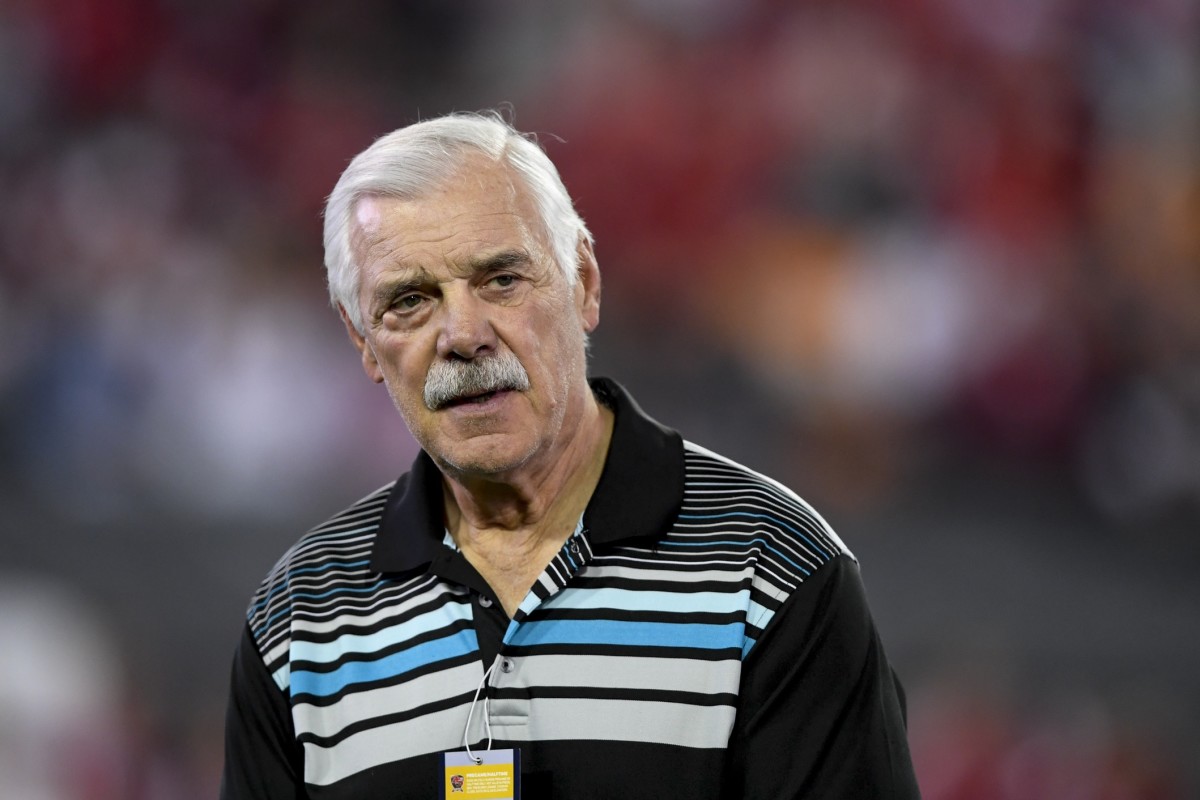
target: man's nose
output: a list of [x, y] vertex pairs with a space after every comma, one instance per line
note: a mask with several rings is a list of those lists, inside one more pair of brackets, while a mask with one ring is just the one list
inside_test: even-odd
[[456, 357], [470, 359], [493, 352], [496, 347], [496, 336], [488, 314], [488, 305], [468, 290], [448, 292], [444, 295], [441, 310], [437, 347], [439, 356], [448, 359]]

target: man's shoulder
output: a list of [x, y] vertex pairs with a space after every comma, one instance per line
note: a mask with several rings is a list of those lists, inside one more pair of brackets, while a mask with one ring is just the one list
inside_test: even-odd
[[402, 491], [410, 475], [406, 473], [397, 480], [387, 483], [365, 495], [304, 534], [298, 544], [317, 539], [335, 539], [341, 534], [368, 529], [375, 530], [378, 526], [389, 498], [398, 488]]
[[692, 442], [684, 440], [685, 478], [684, 500], [678, 519], [678, 526], [697, 535], [707, 530], [713, 536], [730, 535], [754, 544], [770, 555], [780, 571], [801, 581], [824, 564], [843, 554], [853, 559], [853, 555], [826, 520], [805, 500], [781, 482]]
[[351, 552], [360, 552], [365, 547], [369, 549], [379, 528], [389, 498], [398, 485], [404, 482], [406, 475], [397, 482], [388, 483], [369, 493], [303, 534], [298, 541], [287, 550], [272, 573], [278, 572], [281, 566], [293, 568], [307, 566]]
[[397, 482], [389, 483], [369, 493], [303, 534], [278, 560], [263, 580], [252, 598], [247, 615], [251, 628], [258, 638], [268, 629], [282, 623], [290, 604], [288, 596], [297, 583], [311, 584], [325, 573], [343, 575], [368, 572], [371, 553], [389, 497], [404, 478]]

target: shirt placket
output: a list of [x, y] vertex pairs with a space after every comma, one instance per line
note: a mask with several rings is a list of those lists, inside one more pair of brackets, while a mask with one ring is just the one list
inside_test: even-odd
[[586, 530], [580, 524], [547, 566], [518, 608], [507, 628], [487, 682], [488, 703], [491, 728], [496, 739], [521, 741], [530, 738], [526, 733], [532, 713], [531, 704], [537, 688], [525, 667], [531, 656], [525, 654], [525, 648], [512, 644], [520, 632], [522, 639], [529, 639], [529, 627], [538, 625], [539, 621], [534, 612], [542, 605], [568, 586], [570, 582], [592, 559], [592, 551]]

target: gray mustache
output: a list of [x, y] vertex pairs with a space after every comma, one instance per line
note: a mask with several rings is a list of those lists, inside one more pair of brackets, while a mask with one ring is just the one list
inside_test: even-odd
[[511, 351], [501, 351], [494, 355], [466, 360], [437, 360], [429, 369], [424, 388], [423, 399], [428, 409], [436, 411], [458, 399], [501, 390], [527, 391], [530, 387], [529, 377], [521, 363]]

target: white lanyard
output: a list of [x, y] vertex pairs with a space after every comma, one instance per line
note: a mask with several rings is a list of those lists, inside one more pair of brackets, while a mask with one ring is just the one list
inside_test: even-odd
[[[500, 659], [499, 654], [490, 666], [486, 670], [473, 698], [468, 714], [463, 736], [463, 745], [469, 758], [476, 764], [481, 764], [483, 759], [473, 754], [468, 743], [473, 712], [480, 694]], [[486, 750], [490, 750], [493, 740], [490, 722], [490, 699], [485, 693], [483, 707], [485, 728], [488, 740]]]

